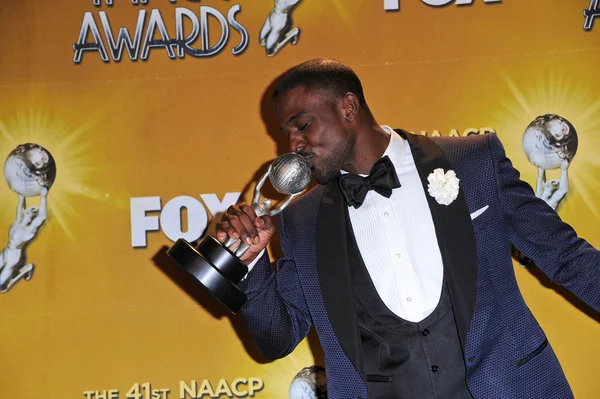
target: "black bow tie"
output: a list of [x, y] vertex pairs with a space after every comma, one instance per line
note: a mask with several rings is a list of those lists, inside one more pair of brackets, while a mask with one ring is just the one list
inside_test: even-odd
[[340, 177], [338, 182], [342, 193], [348, 206], [359, 208], [363, 203], [368, 191], [373, 190], [385, 197], [389, 198], [392, 194], [392, 190], [401, 186], [399, 181], [393, 164], [388, 156], [384, 156], [374, 164], [368, 176], [364, 177], [354, 174], [345, 174]]

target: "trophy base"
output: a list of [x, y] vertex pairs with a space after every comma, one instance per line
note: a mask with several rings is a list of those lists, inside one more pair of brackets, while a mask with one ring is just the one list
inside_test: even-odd
[[[207, 236], [200, 243], [197, 249], [185, 240], [180, 238], [167, 250], [167, 254], [181, 267], [195, 278], [210, 294], [222, 303], [234, 314], [238, 312], [247, 300], [246, 295], [231, 281], [223, 273], [224, 271], [239, 270], [247, 272], [247, 267], [236, 257], [213, 237]], [[237, 282], [246, 274], [237, 272], [235, 278]], [[208, 252], [198, 252], [204, 248], [211, 248]], [[241, 273], [242, 277], [237, 278]]]

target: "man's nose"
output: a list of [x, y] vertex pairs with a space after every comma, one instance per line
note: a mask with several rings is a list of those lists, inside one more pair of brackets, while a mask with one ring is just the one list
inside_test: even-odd
[[298, 153], [302, 151], [306, 148], [307, 144], [306, 140], [302, 137], [300, 133], [299, 133], [293, 132], [295, 133], [290, 133], [289, 138], [289, 147], [291, 152], [293, 152]]

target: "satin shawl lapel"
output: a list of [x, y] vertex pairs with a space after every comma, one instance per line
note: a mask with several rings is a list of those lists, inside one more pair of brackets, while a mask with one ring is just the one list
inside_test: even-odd
[[451, 300], [461, 343], [464, 349], [467, 334], [475, 305], [477, 277], [477, 259], [475, 238], [470, 216], [461, 186], [457, 199], [447, 206], [439, 204], [428, 192], [428, 183], [427, 178], [436, 168], [442, 168], [445, 172], [453, 168], [451, 164], [434, 141], [427, 137], [408, 133], [397, 129], [398, 133], [408, 141], [420, 177], [422, 182], [431, 212], [435, 228], [437, 239], [443, 262], [445, 276], [448, 283]]
[[323, 300], [330, 323], [342, 348], [355, 367], [364, 378], [360, 350], [360, 337], [353, 305], [354, 298], [352, 294], [348, 255], [346, 215], [346, 204], [335, 180], [326, 186], [319, 207], [317, 222], [317, 246], [316, 250], [319, 281]]

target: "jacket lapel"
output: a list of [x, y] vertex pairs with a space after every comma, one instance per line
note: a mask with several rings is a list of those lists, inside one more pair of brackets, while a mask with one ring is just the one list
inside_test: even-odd
[[346, 217], [346, 204], [335, 180], [326, 186], [319, 207], [317, 222], [317, 238], [316, 242], [317, 266], [322, 297], [330, 323], [342, 348], [355, 367], [364, 378], [360, 350], [360, 335], [357, 324], [353, 303], [348, 256], [348, 251]]
[[448, 206], [439, 204], [427, 191], [428, 183], [427, 178], [436, 168], [441, 168], [446, 172], [452, 168], [451, 164], [434, 141], [425, 136], [420, 136], [397, 130], [398, 133], [408, 141], [428, 202], [435, 228], [438, 243], [441, 253], [445, 275], [448, 285], [459, 336], [464, 350], [466, 339], [475, 305], [477, 277], [477, 259], [475, 238], [470, 216], [461, 185], [458, 197]]

